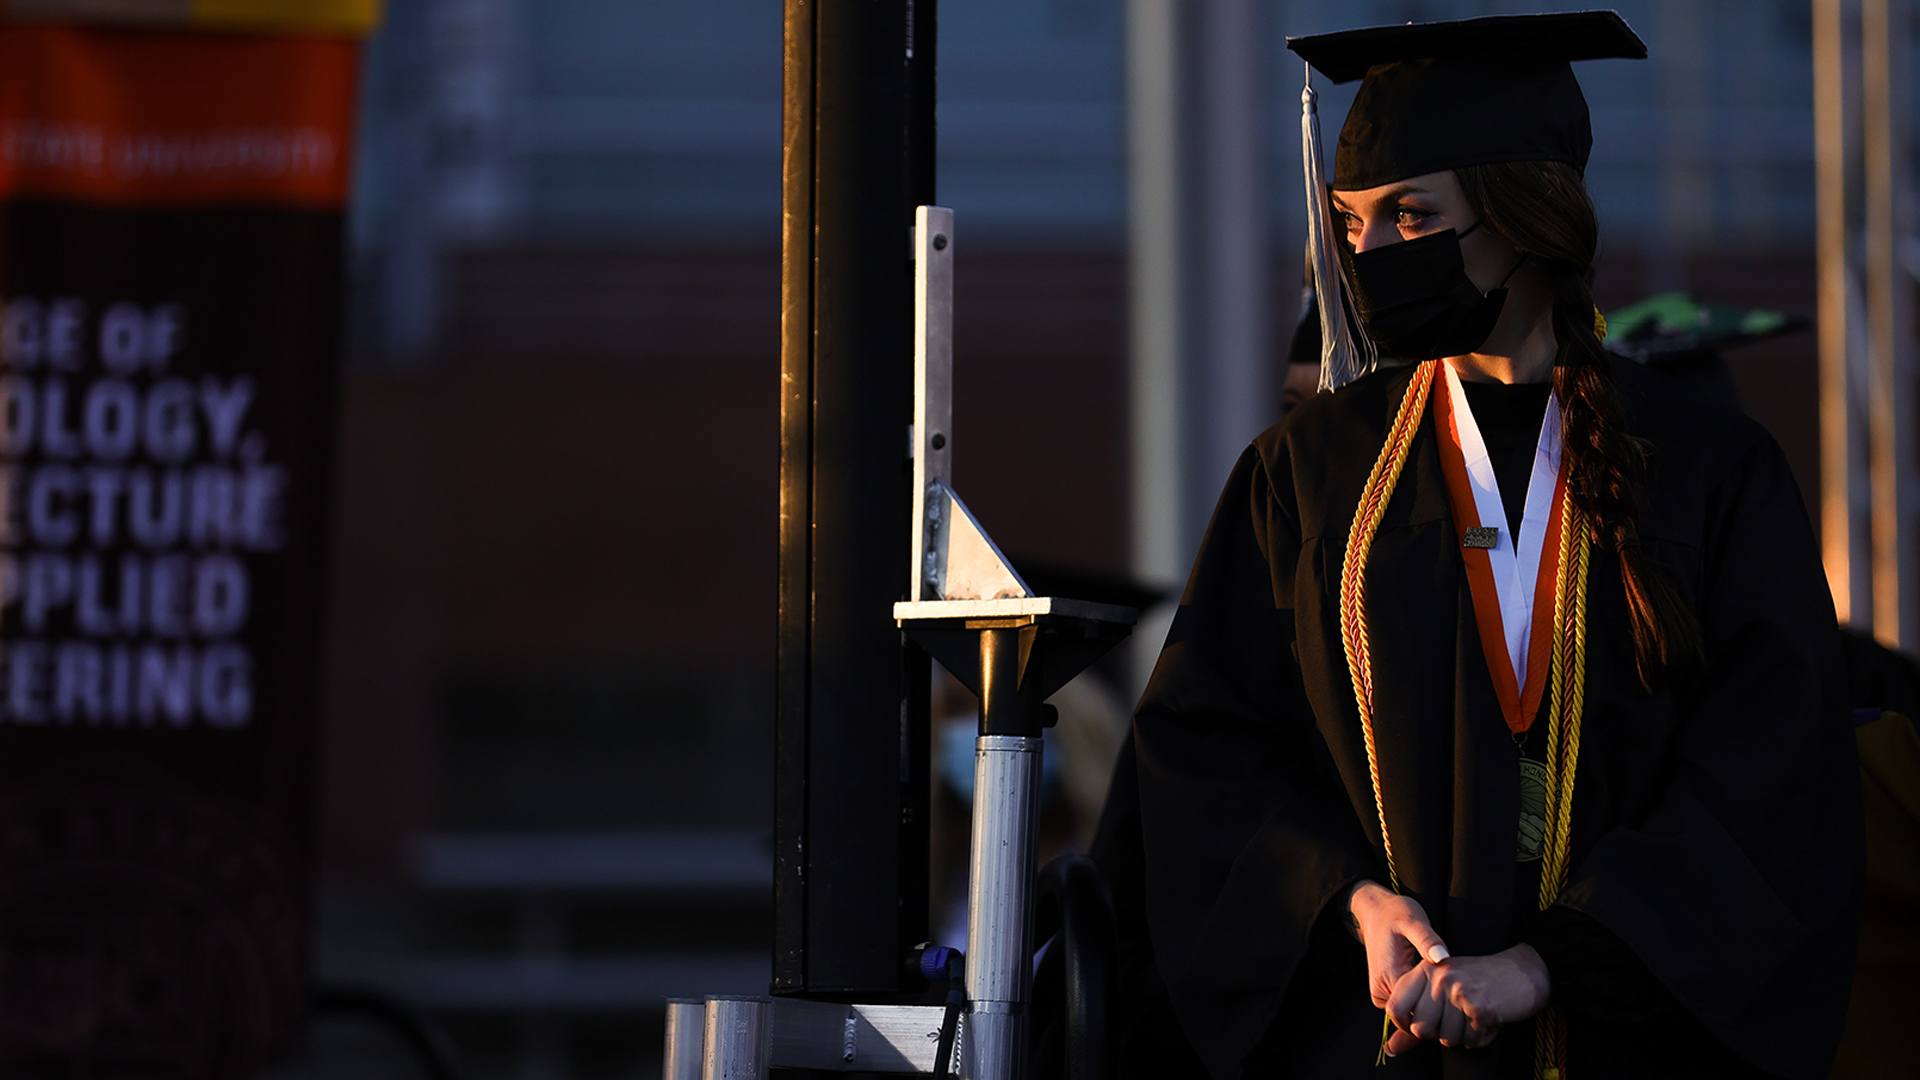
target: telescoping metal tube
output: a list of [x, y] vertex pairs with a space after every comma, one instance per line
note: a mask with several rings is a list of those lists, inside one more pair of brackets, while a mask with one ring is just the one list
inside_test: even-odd
[[1041, 737], [989, 735], [977, 739], [966, 978], [969, 1001], [967, 1075], [976, 1080], [1014, 1080], [1023, 1056], [1030, 981], [1031, 866], [1042, 749]]
[[771, 1062], [772, 1000], [765, 997], [715, 997], [706, 999], [703, 1030], [703, 1052], [701, 1080], [766, 1080]]

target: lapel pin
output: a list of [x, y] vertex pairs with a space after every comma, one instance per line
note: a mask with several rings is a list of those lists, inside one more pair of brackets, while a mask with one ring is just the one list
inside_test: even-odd
[[1462, 542], [1464, 548], [1489, 550], [1495, 548], [1498, 542], [1499, 532], [1497, 527], [1480, 526], [1468, 528], [1465, 532]]

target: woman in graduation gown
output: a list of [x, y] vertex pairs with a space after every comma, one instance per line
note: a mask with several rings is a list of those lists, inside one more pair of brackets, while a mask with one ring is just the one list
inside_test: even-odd
[[1342, 131], [1318, 237], [1325, 243], [1319, 286], [1329, 350], [1381, 357], [1370, 373], [1302, 405], [1245, 450], [1228, 479], [1134, 725], [1148, 921], [1155, 960], [1183, 1034], [1213, 1076], [1823, 1076], [1838, 1036], [1852, 967], [1860, 874], [1859, 801], [1835, 620], [1801, 497], [1778, 448], [1753, 422], [1667, 392], [1654, 373], [1608, 359], [1589, 289], [1598, 233], [1582, 179], [1592, 134], [1570, 61], [1646, 55], [1638, 38], [1611, 12], [1386, 27], [1288, 42], [1331, 80], [1364, 79]]

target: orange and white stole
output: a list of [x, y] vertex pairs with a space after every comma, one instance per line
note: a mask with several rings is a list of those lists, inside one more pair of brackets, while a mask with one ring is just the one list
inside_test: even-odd
[[[1434, 396], [1441, 467], [1467, 573], [1482, 648], [1506, 725], [1515, 736], [1528, 731], [1539, 711], [1549, 672], [1555, 580], [1559, 566], [1561, 515], [1555, 512], [1563, 500], [1567, 481], [1557, 396], [1550, 393], [1536, 446], [1519, 534], [1512, 536], [1492, 460], [1456, 371], [1442, 362]], [[1469, 543], [1469, 535], [1491, 536], [1492, 540]]]

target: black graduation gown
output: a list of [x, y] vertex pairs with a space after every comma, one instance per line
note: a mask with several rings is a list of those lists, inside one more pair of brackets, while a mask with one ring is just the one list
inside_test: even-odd
[[[1655, 1026], [1572, 1012], [1569, 1071], [1578, 1076], [1766, 1073], [1822, 1076], [1838, 1037], [1853, 960], [1861, 870], [1859, 794], [1834, 616], [1801, 498], [1777, 445], [1751, 420], [1678, 398], [1637, 365], [1613, 365], [1628, 429], [1652, 447], [1639, 532], [1646, 552], [1667, 567], [1703, 624], [1705, 660], [1648, 693], [1637, 680], [1616, 558], [1596, 546], [1590, 567], [1585, 718], [1574, 800], [1571, 871], [1560, 902], [1619, 939], [1665, 994]], [[1147, 919], [1155, 960], [1182, 1030], [1213, 1076], [1529, 1076], [1531, 1025], [1510, 1029], [1482, 1052], [1423, 1047], [1373, 1070], [1381, 1017], [1366, 998], [1364, 957], [1334, 903], [1357, 878], [1387, 880], [1363, 743], [1338, 630], [1338, 578], [1354, 508], [1411, 372], [1386, 370], [1305, 404], [1247, 448], [1227, 482], [1135, 722]], [[1379, 763], [1400, 881], [1422, 904], [1455, 955], [1491, 954], [1519, 941], [1534, 914], [1514, 909], [1518, 767], [1482, 652], [1436, 447], [1430, 406], [1378, 532], [1367, 572]], [[1557, 993], [1576, 1003], [1581, 970], [1553, 970]]]

